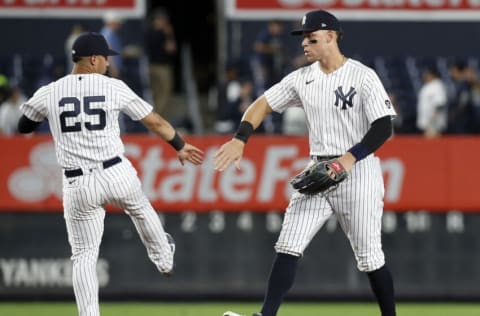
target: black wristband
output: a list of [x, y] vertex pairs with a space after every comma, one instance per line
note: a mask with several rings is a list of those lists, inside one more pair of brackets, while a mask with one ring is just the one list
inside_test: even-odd
[[348, 150], [356, 159], [356, 161], [359, 161], [363, 159], [372, 153], [368, 150], [368, 149], [362, 142], [358, 143]]
[[180, 151], [185, 145], [185, 141], [181, 138], [177, 131], [176, 130], [174, 136], [171, 140], [167, 141], [176, 151]]
[[234, 138], [236, 138], [246, 143], [253, 132], [254, 131], [254, 127], [253, 126], [250, 122], [246, 121], [241, 121], [237, 130], [235, 134], [234, 133]]

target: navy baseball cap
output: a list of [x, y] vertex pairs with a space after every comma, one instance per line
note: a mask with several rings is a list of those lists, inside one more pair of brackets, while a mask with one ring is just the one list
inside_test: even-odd
[[104, 36], [98, 33], [93, 32], [85, 33], [78, 36], [74, 42], [72, 46], [72, 57], [83, 57], [95, 55], [111, 56], [115, 55], [119, 55], [119, 53], [109, 48], [108, 44]]
[[342, 31], [340, 24], [336, 17], [330, 13], [326, 11], [322, 10], [317, 10], [315, 11], [311, 11], [306, 14], [302, 20], [302, 28], [295, 30], [290, 33], [293, 35], [300, 35], [306, 32], [313, 32], [319, 30], [327, 30]]

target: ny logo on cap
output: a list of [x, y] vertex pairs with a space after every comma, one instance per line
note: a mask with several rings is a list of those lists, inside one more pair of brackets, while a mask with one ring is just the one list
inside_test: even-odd
[[306, 21], [306, 16], [307, 15], [303, 16], [302, 21], [302, 25], [305, 25]]

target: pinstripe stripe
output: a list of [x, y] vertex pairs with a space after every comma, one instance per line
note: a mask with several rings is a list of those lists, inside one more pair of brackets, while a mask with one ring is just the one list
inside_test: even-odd
[[[310, 154], [324, 156], [341, 155], [362, 139], [370, 127], [372, 122], [383, 116], [395, 116], [395, 112], [380, 79], [373, 70], [350, 58], [344, 65], [332, 73], [326, 74], [322, 72], [317, 62], [292, 72], [264, 93], [267, 101], [274, 111], [283, 112], [286, 108], [294, 106], [302, 107], [306, 114], [309, 136]], [[383, 210], [383, 180], [378, 158], [372, 155], [354, 165], [349, 176], [337, 189], [326, 196], [318, 195], [311, 196], [294, 193], [285, 214], [283, 225], [275, 248], [277, 252], [295, 255], [302, 255], [305, 249], [330, 216], [335, 215], [342, 229], [349, 240], [357, 261], [358, 269], [362, 271], [372, 271], [381, 267], [385, 262], [381, 241], [381, 218]], [[336, 92], [340, 86], [345, 96], [352, 87], [356, 93], [352, 98], [352, 106], [337, 99]]]

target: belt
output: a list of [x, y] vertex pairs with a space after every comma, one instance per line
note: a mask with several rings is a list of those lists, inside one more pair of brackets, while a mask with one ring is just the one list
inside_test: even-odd
[[340, 155], [323, 156], [313, 155], [312, 155], [309, 157], [313, 160], [320, 161], [328, 160], [340, 157]]
[[[120, 157], [118, 156], [115, 157], [111, 159], [108, 160], [102, 161], [103, 169], [106, 169], [115, 165], [121, 162], [122, 161]], [[65, 170], [64, 173], [67, 178], [70, 178], [80, 176], [84, 174], [82, 169], [80, 168], [77, 169]]]

